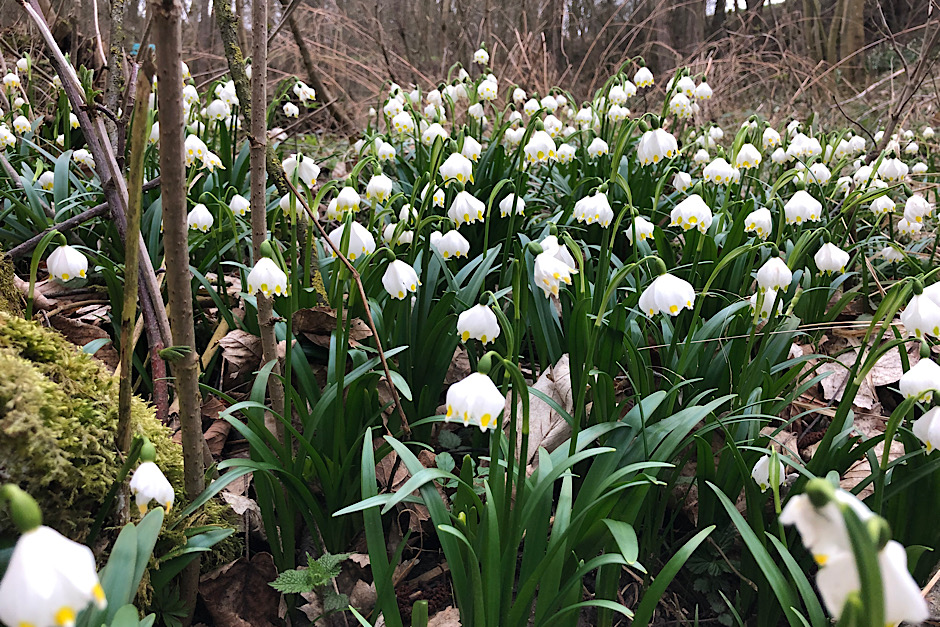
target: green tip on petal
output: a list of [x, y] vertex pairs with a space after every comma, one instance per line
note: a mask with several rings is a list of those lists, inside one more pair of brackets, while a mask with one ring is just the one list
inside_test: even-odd
[[822, 508], [832, 500], [835, 496], [835, 489], [830, 482], [825, 479], [819, 478], [813, 478], [807, 484], [806, 489], [806, 493], [809, 499], [816, 508]]
[[11, 517], [20, 533], [26, 533], [39, 527], [42, 523], [42, 513], [36, 501], [26, 492], [14, 484], [5, 484], [0, 490], [0, 500], [9, 501]]
[[140, 460], [143, 462], [155, 462], [157, 454], [155, 446], [149, 439], [145, 438], [140, 454]]
[[889, 523], [883, 517], [875, 515], [866, 521], [866, 526], [868, 531], [879, 551], [891, 540], [891, 531]]

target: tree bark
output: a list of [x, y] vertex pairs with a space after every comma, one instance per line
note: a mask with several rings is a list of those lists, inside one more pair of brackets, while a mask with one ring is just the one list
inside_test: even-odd
[[[105, 91], [105, 106], [116, 115], [118, 115], [118, 105], [125, 87], [124, 58], [124, 47], [125, 32], [124, 28], [125, 0], [110, 0], [110, 33], [108, 55], [108, 79]], [[118, 142], [117, 126], [110, 118], [106, 123], [111, 144], [117, 152]], [[123, 163], [123, 155], [118, 152], [117, 156], [119, 163]], [[124, 114], [131, 115], [129, 111]]]

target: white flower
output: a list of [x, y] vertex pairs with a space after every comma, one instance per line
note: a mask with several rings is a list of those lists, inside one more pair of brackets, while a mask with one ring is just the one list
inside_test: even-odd
[[709, 83], [702, 81], [695, 89], [694, 93], [694, 97], [698, 100], [708, 100], [712, 97], [713, 93], [712, 88], [707, 84]]
[[224, 169], [224, 167], [219, 156], [214, 153], [209, 151], [203, 159], [202, 162], [203, 167], [211, 172], [217, 168]]
[[940, 282], [924, 287], [923, 295], [930, 299], [936, 304], [940, 307]]
[[247, 278], [248, 292], [253, 295], [259, 292], [268, 297], [279, 296], [286, 296], [288, 291], [287, 286], [287, 276], [274, 261], [268, 258], [261, 258], [252, 269]]
[[415, 123], [413, 117], [407, 111], [402, 111], [392, 117], [392, 125], [396, 132], [403, 134], [409, 134], [414, 132], [415, 128]]
[[525, 202], [523, 198], [519, 197], [512, 193], [511, 193], [499, 202], [500, 216], [502, 217], [506, 217], [512, 214], [514, 209], [516, 215], [524, 215], [525, 211]]
[[394, 118], [403, 112], [403, 101], [398, 98], [390, 98], [383, 107], [383, 113], [390, 118]]
[[489, 377], [481, 373], [473, 373], [462, 380], [452, 385], [448, 390], [446, 398], [447, 413], [444, 420], [461, 420], [465, 426], [475, 425], [480, 427], [481, 431], [497, 428], [497, 420], [505, 405], [505, 398]]
[[79, 164], [84, 165], [90, 168], [95, 168], [95, 163], [94, 159], [89, 151], [85, 149], [79, 149], [72, 152], [72, 157], [75, 162]]
[[[464, 137], [463, 146], [460, 154], [473, 162], [477, 162], [482, 154], [482, 146], [477, 140], [470, 136]], [[472, 167], [469, 181], [473, 182], [472, 173]]]
[[[759, 291], [752, 295], [750, 299], [750, 309], [753, 314], [758, 308], [759, 301], [763, 298], [762, 302], [760, 302], [760, 310], [757, 317], [759, 322], [768, 320], [773, 313], [773, 307], [777, 297], [777, 291], [772, 289], [764, 291]], [[782, 300], [777, 305], [776, 315], [782, 314], [783, 304]]]
[[[376, 246], [375, 241], [372, 235], [367, 229], [357, 222], [353, 221], [351, 224], [347, 249], [343, 249], [342, 242], [345, 230], [345, 224], [342, 224], [327, 235], [332, 244], [351, 260], [355, 260], [361, 256], [370, 254], [375, 251]], [[337, 254], [331, 250], [331, 254], [334, 258]]]
[[[757, 461], [752, 470], [751, 474], [752, 478], [761, 490], [761, 492], [766, 492], [767, 489], [771, 487], [770, 467], [771, 455], [764, 455]], [[784, 464], [778, 460], [778, 483], [782, 485], [786, 478], [786, 472]]]
[[849, 261], [850, 255], [834, 244], [830, 243], [825, 243], [815, 255], [814, 258], [815, 263], [820, 272], [828, 275], [834, 272], [841, 273], [845, 272], [845, 267]]
[[940, 307], [927, 296], [914, 294], [908, 305], [900, 315], [900, 320], [909, 335], [922, 339], [926, 336], [940, 337]]
[[672, 316], [676, 316], [683, 309], [692, 310], [695, 298], [695, 291], [691, 284], [679, 278], [667, 273], [661, 275], [652, 281], [640, 296], [638, 303], [640, 309], [651, 316], [660, 313], [667, 313]]
[[669, 112], [679, 118], [684, 119], [692, 117], [692, 104], [688, 97], [683, 93], [676, 93], [671, 99], [669, 105]]
[[55, 177], [53, 172], [49, 170], [45, 170], [39, 177], [37, 181], [41, 189], [48, 191], [52, 191], [54, 187], [54, 181]]
[[455, 257], [466, 256], [469, 251], [470, 244], [457, 230], [452, 230], [443, 236], [438, 230], [432, 233], [430, 239], [431, 243], [445, 259], [449, 259], [451, 256]]
[[923, 227], [923, 223], [912, 222], [904, 218], [903, 218], [897, 223], [898, 232], [903, 235], [907, 235], [911, 236], [921, 231]]
[[849, 141], [849, 148], [852, 153], [859, 154], [865, 151], [866, 143], [865, 138], [859, 135], [854, 135]]
[[785, 163], [791, 160], [790, 156], [782, 147], [778, 147], [771, 155], [771, 161], [775, 164], [780, 165]]
[[650, 70], [646, 67], [640, 67], [634, 76], [633, 81], [637, 87], [641, 88], [650, 87], [654, 84], [654, 77]]
[[392, 144], [383, 141], [377, 151], [378, 160], [381, 162], [394, 160], [396, 156], [396, 150]]
[[918, 175], [924, 174], [928, 172], [928, 167], [926, 163], [922, 162], [918, 162], [911, 167], [910, 172], [911, 174]]
[[184, 105], [188, 109], [193, 106], [198, 104], [200, 101], [200, 97], [194, 85], [186, 85], [183, 89], [182, 93]]
[[282, 109], [285, 116], [291, 118], [297, 118], [299, 115], [299, 108], [294, 104], [290, 102], [286, 102], [283, 106]]
[[733, 167], [723, 158], [719, 157], [715, 159], [703, 169], [703, 178], [707, 181], [717, 184], [727, 184], [733, 181], [734, 175]]
[[235, 215], [244, 217], [250, 209], [250, 203], [246, 198], [236, 193], [229, 202], [229, 206]]
[[779, 256], [773, 256], [766, 261], [757, 272], [756, 277], [758, 285], [762, 291], [787, 289], [792, 281], [792, 272], [784, 261]]
[[680, 78], [675, 85], [678, 92], [684, 95], [688, 98], [692, 98], [694, 96], [696, 87], [694, 80], [689, 76], [687, 75]]
[[503, 137], [505, 143], [511, 147], [515, 147], [519, 145], [525, 134], [525, 128], [509, 128], [504, 132]]
[[745, 169], [756, 168], [760, 165], [762, 158], [758, 149], [753, 145], [748, 143], [741, 146], [735, 158], [735, 167]]
[[523, 110], [527, 116], [533, 116], [540, 110], [541, 106], [540, 102], [535, 98], [531, 98], [523, 105]]
[[50, 254], [47, 260], [47, 266], [50, 276], [63, 282], [66, 282], [76, 278], [86, 278], [88, 263], [87, 258], [78, 250], [68, 245], [61, 245]]
[[[907, 568], [907, 554], [903, 546], [895, 541], [889, 541], [878, 554], [878, 562], [881, 574], [885, 625], [893, 626], [901, 623], [920, 624], [928, 618], [929, 614], [926, 602], [920, 593], [920, 589]], [[837, 620], [841, 617], [848, 595], [862, 591], [854, 554], [849, 550], [833, 556], [831, 560], [818, 572], [816, 582], [824, 602], [831, 615]]]
[[795, 525], [805, 546], [812, 554], [818, 565], [824, 566], [832, 559], [841, 554], [853, 555], [843, 515], [838, 504], [848, 505], [863, 522], [873, 516], [872, 512], [852, 494], [838, 488], [835, 492], [835, 498], [821, 508], [816, 508], [805, 493], [790, 498], [780, 515], [779, 521], [785, 525]]
[[298, 180], [308, 187], [313, 187], [320, 172], [319, 166], [315, 164], [313, 159], [298, 153], [294, 154], [287, 158], [282, 162], [282, 167], [285, 174], [288, 178], [292, 178], [296, 169]]
[[675, 174], [672, 181], [672, 185], [677, 191], [684, 192], [692, 186], [692, 179], [690, 174], [680, 171]]
[[[445, 194], [443, 188], [435, 187], [432, 196], [432, 202], [434, 206], [443, 208], [445, 199]], [[420, 197], [423, 202], [428, 192], [430, 184], [427, 184], [422, 190]]]
[[641, 216], [637, 216], [634, 220], [631, 227], [626, 228], [626, 235], [631, 244], [634, 242], [634, 230], [637, 237], [641, 242], [642, 241], [652, 237], [654, 232], [655, 226], [650, 222]]
[[709, 152], [703, 148], [698, 150], [693, 156], [693, 162], [698, 165], [702, 165], [708, 163], [710, 159]]
[[550, 135], [545, 130], [535, 131], [524, 148], [526, 162], [530, 164], [547, 162], [556, 159], [556, 150], [554, 142]]
[[426, 98], [428, 102], [436, 107], [443, 107], [443, 98], [441, 93], [439, 89], [434, 89], [427, 93]]
[[484, 109], [482, 103], [475, 103], [469, 106], [467, 111], [470, 116], [479, 122], [484, 116]]
[[576, 157], [577, 149], [572, 144], [563, 144], [556, 150], [556, 158], [559, 163], [564, 164], [571, 162]]
[[527, 97], [526, 91], [519, 87], [515, 87], [512, 93], [512, 99], [514, 103], [519, 104], [524, 103]]
[[231, 107], [224, 101], [217, 99], [211, 102], [206, 109], [205, 112], [206, 117], [212, 120], [222, 120], [231, 116]]
[[292, 90], [295, 96], [300, 99], [301, 102], [306, 105], [316, 99], [316, 93], [314, 89], [302, 82], [298, 81], [294, 86]]
[[159, 125], [159, 121], [155, 121], [152, 126], [148, 139], [149, 144], [157, 144], [159, 140], [159, 131], [160, 127]]
[[895, 203], [889, 196], [885, 195], [879, 197], [871, 202], [870, 209], [874, 215], [884, 215], [893, 212], [896, 207]]
[[184, 142], [185, 160], [187, 166], [191, 166], [195, 163], [196, 159], [203, 160], [208, 152], [208, 147], [198, 136], [190, 134], [186, 138]]
[[557, 110], [558, 104], [553, 95], [547, 95], [541, 99], [540, 103], [541, 107], [550, 113], [553, 113]]
[[595, 222], [606, 228], [610, 223], [614, 216], [613, 212], [606, 194], [600, 191], [596, 191], [593, 195], [583, 198], [576, 202], [573, 211], [573, 216], [580, 222], [584, 222], [589, 225]]
[[555, 138], [561, 130], [563, 125], [561, 121], [553, 115], [549, 114], [544, 118], [543, 123], [544, 130], [551, 138]]
[[889, 245], [884, 247], [877, 255], [883, 258], [889, 263], [896, 263], [901, 261], [905, 258], [902, 252], [894, 247]]
[[687, 231], [693, 228], [697, 228], [700, 232], [705, 233], [710, 226], [713, 218], [710, 208], [698, 194], [691, 194], [685, 199], [673, 208], [671, 215], [671, 221], [670, 226], [678, 226]]
[[448, 211], [448, 215], [459, 226], [465, 223], [474, 223], [478, 221], [483, 221], [486, 208], [485, 204], [465, 190], [457, 193]]
[[745, 219], [745, 232], [755, 232], [760, 239], [765, 239], [772, 233], [773, 225], [773, 217], [769, 210], [765, 208], [760, 208], [748, 214]]
[[936, 448], [940, 447], [940, 407], [934, 407], [919, 418], [912, 424], [912, 433], [925, 444], [926, 451], [929, 455]]
[[933, 129], [932, 128], [928, 126], [923, 129], [922, 134], [923, 138], [927, 139], [931, 139], [933, 138], [935, 134]]
[[896, 159], [884, 159], [878, 169], [878, 174], [881, 179], [889, 183], [901, 181], [907, 176], [909, 170], [907, 165], [900, 160]]
[[457, 329], [462, 341], [466, 342], [470, 339], [478, 339], [485, 345], [494, 341], [500, 334], [500, 329], [496, 315], [489, 307], [479, 304], [459, 314], [457, 322]]
[[498, 86], [496, 82], [488, 79], [481, 82], [477, 90], [480, 99], [486, 101], [494, 101], [498, 96]]
[[811, 165], [808, 171], [809, 173], [808, 180], [816, 183], [822, 185], [829, 181], [831, 177], [831, 172], [823, 163], [818, 162]]
[[101, 610], [107, 606], [106, 600], [96, 572], [94, 555], [89, 548], [68, 539], [49, 527], [39, 526], [22, 534], [16, 544], [0, 586], [0, 619], [5, 625], [47, 627], [54, 625], [63, 627], [75, 624], [76, 615], [92, 600]]
[[821, 218], [822, 204], [804, 190], [798, 190], [787, 202], [784, 207], [785, 216], [787, 224], [801, 224], [804, 222], [817, 221]]
[[931, 402], [934, 390], [940, 392], [940, 365], [930, 359], [922, 359], [901, 376], [898, 384], [899, 390], [905, 398], [915, 398], [919, 401]]
[[910, 142], [905, 146], [904, 150], [905, 154], [909, 155], [913, 155], [918, 153], [919, 147], [916, 142]]
[[485, 49], [481, 48], [474, 53], [473, 58], [474, 62], [480, 65], [486, 66], [489, 62], [490, 58], [489, 53]]
[[404, 262], [399, 260], [395, 260], [390, 263], [382, 278], [383, 286], [391, 297], [399, 300], [403, 300], [408, 292], [415, 292], [419, 283], [417, 275], [415, 271], [411, 266]]
[[911, 222], [921, 223], [925, 217], [929, 217], [933, 210], [933, 206], [922, 196], [918, 194], [914, 194], [906, 200], [904, 211], [904, 218]]
[[337, 212], [358, 211], [361, 203], [361, 198], [358, 192], [353, 187], [345, 186], [336, 197], [337, 204], [335, 208]]
[[203, 232], [207, 232], [214, 222], [212, 214], [204, 204], [200, 203], [195, 205], [193, 209], [189, 213], [187, 217], [187, 223], [191, 230], [199, 230]]
[[439, 123], [436, 122], [428, 126], [428, 128], [423, 131], [421, 138], [422, 143], [427, 146], [431, 146], [439, 138], [445, 141], [448, 137], [448, 134]]
[[542, 289], [546, 297], [553, 295], [558, 296], [561, 283], [571, 284], [570, 275], [578, 272], [573, 259], [564, 245], [560, 245], [555, 236], [549, 236], [540, 242], [543, 252], [536, 256], [534, 264], [534, 278], [537, 285]]
[[130, 489], [135, 498], [138, 509], [141, 515], [146, 514], [150, 501], [154, 501], [170, 512], [174, 501], [174, 492], [171, 485], [157, 465], [151, 461], [144, 461], [135, 471], [130, 481]]
[[22, 57], [16, 61], [16, 67], [18, 72], [26, 73], [29, 69], [29, 61], [26, 57]]
[[678, 153], [678, 147], [675, 137], [663, 129], [659, 129], [651, 130], [644, 133], [639, 142], [637, 150], [637, 155], [642, 165], [646, 166], [652, 164], [657, 164], [661, 159], [675, 157]]
[[[5, 124], [0, 123], [0, 150], [2, 150], [14, 146], [17, 140], [16, 137]], [[64, 142], [64, 136], [63, 138], [63, 144]]]
[[28, 118], [22, 115], [20, 115], [13, 120], [12, 124], [15, 131], [20, 134], [29, 133], [32, 129], [32, 125]]
[[766, 150], [779, 146], [781, 139], [780, 135], [774, 128], [769, 127], [764, 130], [762, 137], [762, 145], [765, 151]]
[[13, 73], [7, 73], [3, 78], [3, 84], [7, 89], [12, 91], [21, 87], [21, 82], [17, 74]]
[[393, 181], [382, 172], [373, 176], [368, 183], [366, 189], [366, 198], [369, 200], [375, 200], [379, 202], [383, 202], [388, 199], [391, 194], [393, 186]]
[[604, 140], [599, 137], [595, 137], [591, 144], [588, 147], [588, 153], [591, 158], [597, 158], [604, 155], [607, 155], [609, 151], [608, 145]]
[[406, 230], [401, 232], [399, 236], [395, 239], [395, 232], [398, 225], [395, 223], [389, 223], [382, 232], [382, 238], [385, 243], [391, 246], [399, 244], [412, 244], [414, 235], [412, 230]]
[[615, 105], [623, 105], [627, 99], [626, 91], [624, 90], [623, 86], [614, 84], [609, 91], [608, 98], [611, 103]]

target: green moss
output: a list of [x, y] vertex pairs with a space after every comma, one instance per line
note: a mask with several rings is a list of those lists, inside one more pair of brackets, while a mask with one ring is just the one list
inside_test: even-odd
[[13, 282], [14, 270], [11, 262], [2, 255], [2, 251], [0, 251], [0, 311], [16, 314], [22, 314], [22, 299]]
[[[105, 495], [113, 483], [121, 464], [114, 439], [117, 424], [118, 382], [101, 364], [56, 333], [29, 321], [0, 313], [0, 482], [14, 482], [35, 497], [43, 511], [45, 524], [78, 541], [84, 541]], [[181, 448], [170, 438], [171, 432], [155, 418], [153, 409], [136, 398], [132, 406], [132, 432], [146, 435], [157, 447], [157, 462], [177, 492], [177, 504], [183, 504], [183, 465]], [[225, 523], [233, 520], [224, 504], [211, 501], [173, 534], [165, 534], [169, 544], [181, 544], [185, 527]], [[219, 551], [207, 562], [214, 564], [239, 553], [238, 540], [233, 537], [218, 547]], [[0, 511], [0, 536], [13, 533], [12, 524], [7, 514]], [[178, 507], [169, 516], [174, 516], [182, 508]]]

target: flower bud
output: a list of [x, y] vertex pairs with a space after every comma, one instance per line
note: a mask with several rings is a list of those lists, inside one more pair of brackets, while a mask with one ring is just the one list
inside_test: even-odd
[[6, 484], [0, 490], [0, 498], [4, 499], [9, 501], [11, 518], [20, 533], [26, 533], [42, 525], [42, 516], [41, 511], [37, 503], [30, 495], [14, 484]]
[[818, 478], [814, 478], [809, 481], [806, 486], [805, 492], [815, 508], [821, 508], [828, 504], [835, 496], [835, 488], [826, 479]]

